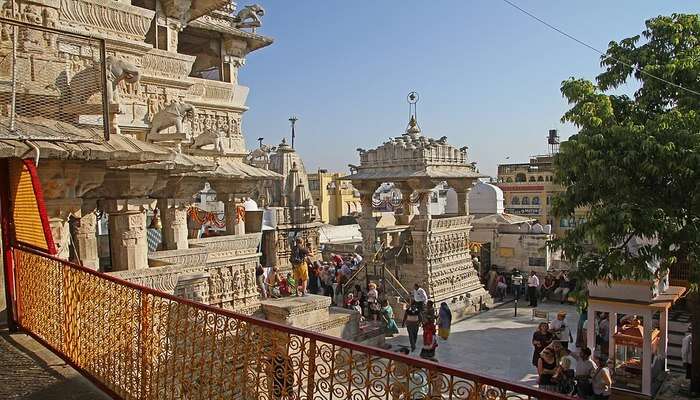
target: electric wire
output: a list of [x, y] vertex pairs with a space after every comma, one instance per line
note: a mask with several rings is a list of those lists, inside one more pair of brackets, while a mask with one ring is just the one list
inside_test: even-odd
[[608, 58], [623, 65], [651, 78], [658, 80], [678, 89], [700, 96], [700, 92], [684, 87], [678, 84], [674, 83], [643, 70], [629, 63], [612, 56], [611, 56], [597, 48], [583, 41], [547, 22], [509, 0], [502, 0], [502, 1], [533, 19], [564, 36], [598, 53], [604, 57]]

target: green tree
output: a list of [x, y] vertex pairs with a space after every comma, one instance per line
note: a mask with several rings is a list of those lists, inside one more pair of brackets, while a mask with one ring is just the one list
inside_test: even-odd
[[[554, 200], [554, 214], [561, 216], [573, 215], [576, 208], [590, 208], [585, 222], [575, 227], [566, 238], [557, 239], [552, 244], [578, 263], [578, 273], [583, 282], [612, 278], [650, 278], [647, 262], [662, 259], [662, 272], [677, 268], [689, 268], [690, 293], [688, 297], [689, 310], [693, 313], [693, 330], [700, 335], [700, 299], [698, 295], [700, 247], [700, 19], [698, 15], [674, 14], [648, 20], [642, 35], [611, 42], [600, 64], [604, 70], [594, 82], [571, 78], [562, 83], [561, 92], [572, 107], [561, 119], [576, 125], [579, 132], [563, 143], [555, 160], [556, 180], [567, 189]], [[643, 246], [639, 252], [630, 253], [626, 245], [633, 236], [656, 238], [658, 242]], [[632, 96], [609, 93], [630, 82], [640, 86]], [[700, 393], [700, 367], [693, 371], [692, 390]], [[693, 357], [700, 365], [700, 338], [693, 345]]]

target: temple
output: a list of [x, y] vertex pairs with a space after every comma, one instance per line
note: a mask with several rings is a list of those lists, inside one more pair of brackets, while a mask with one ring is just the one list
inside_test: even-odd
[[[3, 57], [2, 80], [13, 84], [0, 86], [4, 107], [0, 122], [0, 158], [34, 158], [58, 257], [122, 279], [205, 304], [354, 339], [359, 331], [359, 314], [330, 309], [330, 298], [315, 296], [302, 300], [261, 304], [254, 271], [260, 262], [289, 271], [290, 246], [295, 236], [303, 237], [316, 259], [320, 257], [318, 249], [318, 213], [309, 192], [303, 161], [284, 140], [274, 151], [266, 145], [248, 152], [241, 126], [249, 88], [238, 83], [238, 74], [249, 54], [270, 45], [274, 40], [255, 31], [262, 26], [263, 8], [255, 4], [238, 9], [236, 3], [226, 0], [148, 0], [118, 1], [78, 0], [20, 0], [4, 3], [0, 53]], [[204, 188], [223, 215], [194, 207]]]
[[[482, 286], [477, 272], [472, 263], [469, 246], [472, 216], [469, 210], [468, 193], [481, 175], [467, 157], [467, 147], [457, 148], [447, 143], [447, 138], [434, 139], [423, 136], [414, 114], [404, 134], [370, 150], [358, 149], [360, 156], [360, 166], [352, 166], [352, 174], [347, 177], [359, 191], [362, 204], [362, 212], [359, 223], [362, 234], [362, 246], [366, 259], [374, 259], [377, 252], [392, 253], [397, 267], [392, 271], [383, 271], [384, 280], [393, 279], [392, 285], [401, 287], [397, 291], [404, 294], [404, 301], [416, 283], [422, 285], [431, 299], [437, 302], [447, 302], [455, 315], [460, 316], [479, 311], [492, 300]], [[431, 215], [431, 190], [443, 182], [456, 192], [456, 207], [448, 212], [438, 215]], [[400, 205], [392, 212], [375, 211], [373, 200], [376, 191], [385, 183], [392, 183], [394, 188], [400, 192]]]

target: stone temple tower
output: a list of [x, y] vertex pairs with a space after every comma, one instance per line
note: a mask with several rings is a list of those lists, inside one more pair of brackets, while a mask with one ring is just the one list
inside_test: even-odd
[[[386, 279], [396, 279], [390, 285], [402, 288], [402, 296], [406, 299], [416, 283], [423, 286], [431, 299], [438, 303], [445, 300], [457, 317], [476, 311], [492, 301], [481, 284], [476, 270], [473, 266], [469, 248], [469, 237], [473, 216], [469, 213], [468, 193], [481, 175], [467, 157], [467, 147], [458, 148], [448, 143], [447, 136], [435, 139], [424, 136], [414, 114], [411, 118], [405, 133], [369, 150], [360, 149], [360, 166], [353, 166], [352, 174], [347, 177], [360, 192], [362, 205], [362, 215], [358, 222], [361, 229], [365, 259], [370, 261], [378, 251], [397, 253], [396, 266], [390, 273], [380, 274]], [[457, 196], [457, 206], [454, 212], [431, 216], [431, 193], [437, 185], [446, 185], [454, 190]], [[373, 209], [373, 197], [378, 188], [385, 183], [392, 183], [401, 193], [401, 203], [392, 213]]]
[[283, 140], [269, 159], [269, 169], [282, 175], [282, 179], [269, 181], [264, 191], [269, 197], [269, 207], [265, 210], [264, 221], [267, 226], [273, 228], [264, 232], [263, 239], [263, 250], [266, 266], [278, 266], [282, 272], [292, 271], [289, 259], [291, 252], [291, 245], [297, 237], [303, 238], [315, 258], [320, 258], [319, 243], [319, 228], [321, 224], [317, 208], [313, 203], [313, 199], [309, 190], [307, 173], [304, 167], [303, 161], [297, 152]]

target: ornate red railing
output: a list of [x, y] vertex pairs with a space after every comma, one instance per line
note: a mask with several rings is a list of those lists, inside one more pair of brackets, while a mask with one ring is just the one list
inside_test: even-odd
[[128, 399], [398, 399], [563, 399], [567, 397], [500, 380], [332, 337], [238, 314], [182, 299], [87, 269], [29, 249], [15, 248], [18, 321], [21, 327], [68, 362], [115, 398]]

